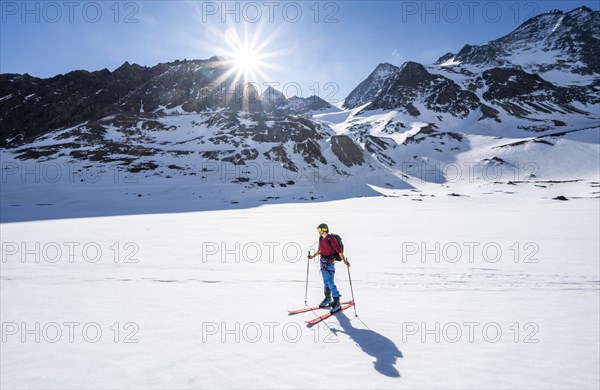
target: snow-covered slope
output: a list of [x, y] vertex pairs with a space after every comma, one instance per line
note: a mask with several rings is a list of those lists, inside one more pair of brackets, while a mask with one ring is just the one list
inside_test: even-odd
[[[126, 64], [113, 72], [75, 72], [44, 80], [18, 75], [1, 75], [6, 96], [0, 97], [3, 174], [0, 205], [2, 221], [84, 215], [199, 210], [254, 206], [267, 203], [310, 202], [365, 196], [395, 196], [408, 190], [477, 196], [521, 193], [549, 199], [598, 197], [600, 177], [600, 74], [586, 58], [598, 48], [598, 12], [582, 7], [567, 13], [552, 12], [535, 17], [504, 37], [428, 65], [408, 61], [399, 67], [381, 63], [346, 99], [343, 107], [334, 107], [316, 97], [287, 97], [272, 88], [260, 94], [256, 89], [240, 95], [231, 94], [226, 64], [218, 57], [197, 61], [177, 61], [148, 68]], [[94, 206], [65, 210], [45, 198], [50, 193]], [[527, 58], [527, 64], [511, 62], [515, 58]], [[50, 174], [58, 169], [58, 178]]]
[[[355, 199], [315, 204], [270, 205], [250, 209], [10, 223], [2, 225], [2, 242], [17, 246], [4, 247], [1, 274], [3, 341], [0, 352], [1, 388], [388, 388], [428, 388], [477, 389], [500, 388], [597, 389], [599, 384], [599, 286], [598, 261], [599, 209], [597, 199], [558, 203], [524, 196], [461, 198], [439, 196], [417, 203], [419, 192], [414, 197]], [[288, 316], [286, 310], [304, 307], [307, 250], [314, 251], [315, 226], [324, 221], [343, 237], [350, 267], [358, 319], [350, 309], [311, 329], [304, 322], [317, 316], [317, 312]], [[322, 299], [322, 285], [317, 263], [309, 263], [308, 304], [315, 304]], [[352, 299], [347, 271], [338, 263], [336, 281], [344, 299]], [[75, 207], [71, 199], [57, 199], [65, 209]], [[30, 250], [22, 263], [20, 244]]]
[[[197, 114], [174, 114], [166, 116], [154, 116], [145, 114], [112, 116], [48, 134], [24, 146], [2, 151], [3, 181], [0, 206], [3, 221], [66, 216], [110, 214], [124, 212], [146, 212], [177, 211], [254, 206], [266, 203], [316, 201], [381, 194], [368, 186], [395, 188], [411, 188], [408, 184], [364, 151], [349, 138], [338, 136], [328, 127], [305, 117], [221, 110]], [[87, 209], [74, 208], [72, 213], [47, 197], [51, 193], [96, 205]]]
[[472, 65], [483, 68], [514, 66], [519, 66], [528, 72], [539, 73], [543, 78], [545, 73], [558, 70], [577, 74], [588, 75], [600, 73], [600, 65], [598, 61], [600, 54], [600, 11], [593, 11], [586, 7], [580, 7], [566, 13], [556, 10], [531, 18], [514, 31], [500, 38], [479, 46], [465, 45], [458, 54], [448, 53], [441, 57], [436, 63], [440, 65], [454, 65], [461, 64]]

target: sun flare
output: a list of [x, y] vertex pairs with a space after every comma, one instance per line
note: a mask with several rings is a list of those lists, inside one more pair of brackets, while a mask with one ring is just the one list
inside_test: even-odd
[[279, 34], [276, 30], [265, 35], [264, 25], [257, 26], [240, 25], [236, 26], [229, 26], [225, 31], [218, 28], [209, 29], [210, 33], [209, 39], [211, 43], [206, 50], [217, 55], [220, 62], [217, 67], [226, 69], [216, 78], [213, 84], [221, 87], [225, 84], [228, 91], [225, 95], [226, 100], [235, 97], [237, 92], [256, 91], [260, 96], [266, 85], [278, 82], [275, 78], [282, 69], [276, 62], [291, 52], [290, 46], [273, 50], [272, 45], [277, 45], [276, 39]]
[[254, 40], [250, 40], [250, 37], [247, 33], [240, 37], [235, 29], [231, 28], [225, 32], [225, 42], [228, 46], [226, 56], [237, 79], [245, 83], [252, 82], [258, 82], [257, 77], [264, 77], [264, 69], [269, 65], [263, 61], [267, 56], [264, 51], [264, 47], [259, 47]]
[[260, 62], [259, 60], [260, 54], [252, 49], [242, 48], [236, 54], [235, 52], [232, 60], [236, 70], [242, 74], [247, 78], [251, 74], [253, 74], [260, 70]]

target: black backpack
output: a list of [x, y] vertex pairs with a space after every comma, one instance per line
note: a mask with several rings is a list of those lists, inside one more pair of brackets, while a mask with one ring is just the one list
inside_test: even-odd
[[[331, 236], [334, 236], [336, 239], [339, 245], [342, 250], [343, 253], [344, 249], [344, 245], [340, 236], [336, 234], [329, 234], [327, 237], [327, 241], [329, 246], [331, 247]], [[331, 257], [336, 261], [340, 261], [342, 260], [338, 253], [333, 253], [335, 254]]]

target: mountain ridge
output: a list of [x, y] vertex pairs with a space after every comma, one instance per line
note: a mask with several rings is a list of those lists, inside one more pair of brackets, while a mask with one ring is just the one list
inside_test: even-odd
[[[271, 191], [277, 188], [294, 195], [293, 199], [318, 199], [328, 196], [360, 196], [393, 189], [410, 189], [430, 183], [442, 185], [451, 179], [443, 167], [457, 163], [476, 164], [478, 181], [490, 167], [506, 169], [533, 161], [544, 161], [536, 177], [554, 181], [593, 170], [593, 150], [599, 146], [600, 74], [587, 75], [567, 63], [549, 70], [546, 57], [540, 57], [540, 63], [515, 64], [507, 60], [536, 49], [523, 31], [559, 31], [558, 18], [566, 14], [546, 13], [522, 24], [510, 37], [514, 38], [500, 56], [494, 46], [463, 46], [465, 57], [475, 64], [459, 60], [458, 55], [443, 55], [435, 65], [408, 61], [400, 66], [381, 63], [347, 96], [340, 109], [317, 97], [287, 97], [271, 87], [262, 92], [252, 87], [235, 94], [234, 76], [221, 58], [214, 56], [205, 60], [181, 60], [144, 67], [126, 62], [115, 70], [75, 71], [44, 80], [27, 75], [3, 74], [0, 101], [2, 134], [0, 140], [3, 156], [16, 164], [28, 161], [78, 163], [103, 169], [112, 164], [118, 170], [141, 175], [145, 180], [182, 178], [212, 180], [210, 196], [219, 196], [222, 187], [239, 197], [248, 195], [248, 191]], [[587, 150], [581, 156], [563, 155], [579, 163], [580, 170], [565, 171], [543, 153], [567, 148]], [[287, 173], [276, 180], [249, 179], [242, 174], [257, 165], [266, 170], [276, 167]], [[560, 49], [563, 32], [551, 44], [565, 55], [586, 44], [588, 37], [600, 36], [594, 29]], [[570, 23], [596, 20], [598, 14], [583, 8], [568, 12], [567, 31], [575, 29]], [[210, 164], [234, 167], [235, 176], [213, 177], [204, 170]], [[310, 179], [316, 171], [337, 177], [334, 188]], [[283, 177], [296, 174], [301, 178], [291, 181]], [[533, 175], [520, 180], [533, 184]], [[298, 195], [322, 193], [322, 197]], [[561, 164], [574, 166], [565, 160]]]

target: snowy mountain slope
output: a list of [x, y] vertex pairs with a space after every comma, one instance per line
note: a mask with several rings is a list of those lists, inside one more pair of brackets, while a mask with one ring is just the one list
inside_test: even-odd
[[[67, 211], [52, 201], [39, 201], [39, 196], [48, 191], [60, 193], [67, 197], [82, 196], [93, 203], [110, 198], [115, 206], [94, 207], [84, 215], [96, 215], [122, 209], [116, 206], [120, 201], [131, 205], [133, 213], [139, 205], [144, 210], [196, 210], [255, 205], [270, 203], [332, 200], [351, 196], [380, 195], [367, 185], [392, 188], [410, 188], [407, 184], [354, 144], [350, 138], [340, 138], [327, 127], [303, 117], [221, 110], [197, 114], [160, 116], [143, 114], [113, 116], [52, 133], [22, 147], [2, 151], [3, 172], [2, 201], [2, 216], [4, 220], [28, 218], [38, 213], [39, 217]], [[33, 207], [33, 215], [23, 214], [23, 208]], [[26, 174], [32, 169], [37, 172], [37, 179]], [[35, 204], [46, 204], [41, 211]], [[92, 193], [101, 190], [98, 196]]]
[[[581, 7], [567, 13], [555, 11], [532, 18], [514, 31], [501, 38], [480, 46], [465, 46], [458, 55], [450, 53], [440, 58], [434, 65], [423, 65], [408, 61], [400, 67], [384, 73], [377, 81], [375, 94], [369, 96], [369, 104], [364, 110], [403, 110], [417, 119], [442, 113], [462, 118], [479, 109], [482, 119], [501, 120], [498, 113], [504, 112], [510, 116], [536, 121], [553, 113], [563, 114], [574, 113], [598, 121], [600, 108], [600, 70], [596, 68], [598, 63], [600, 42], [600, 12]], [[371, 75], [360, 85], [372, 83]], [[418, 104], [425, 105], [425, 112], [417, 108]], [[385, 65], [381, 64], [373, 73]]]
[[[564, 87], [552, 84], [536, 74], [528, 73], [518, 68], [491, 68], [478, 73], [466, 71], [439, 69], [431, 66], [427, 68], [420, 64], [407, 62], [398, 71], [387, 78], [378, 93], [364, 110], [384, 109], [388, 110], [399, 109], [417, 118], [429, 111], [436, 113], [448, 113], [461, 119], [476, 111], [480, 112], [481, 119], [489, 118], [498, 120], [498, 111], [505, 112], [509, 115], [529, 120], [533, 116], [541, 116], [553, 113], [565, 114], [574, 112], [585, 116], [597, 118], [597, 109], [600, 104], [600, 97], [597, 86], [600, 82], [597, 76], [592, 84], [585, 86], [572, 85]], [[416, 108], [419, 104], [425, 106], [425, 112]]]
[[[588, 181], [591, 187], [598, 178], [598, 168], [600, 161], [600, 125], [592, 119], [584, 120], [575, 125], [553, 126], [552, 119], [548, 118], [545, 125], [540, 124], [533, 128], [523, 128], [522, 121], [504, 115], [499, 123], [489, 119], [482, 124], [477, 118], [478, 114], [474, 112], [470, 120], [458, 121], [442, 120], [438, 122], [435, 117], [429, 117], [430, 122], [420, 122], [405, 113], [372, 111], [350, 117], [339, 125], [383, 164], [395, 169], [412, 185], [420, 189], [420, 185], [409, 179], [413, 178], [448, 185], [452, 188], [460, 183], [456, 180], [449, 180], [448, 176], [465, 178], [471, 176], [470, 183], [474, 188], [462, 188], [469, 193], [479, 193], [473, 189], [486, 183], [500, 171], [505, 173], [498, 177], [498, 181], [523, 181], [532, 183], [536, 180], [567, 180], [578, 179]], [[499, 168], [489, 167], [499, 163], [503, 166]], [[589, 197], [597, 193], [590, 188]], [[530, 173], [537, 176], [528, 177]], [[494, 135], [501, 133], [506, 136]], [[579, 119], [577, 115], [570, 116]]]
[[292, 97], [287, 98], [280, 93], [276, 94], [269, 87], [262, 93], [251, 84], [247, 85], [236, 79], [235, 72], [229, 72], [231, 65], [219, 57], [215, 56], [205, 60], [176, 61], [151, 67], [143, 67], [126, 63], [111, 73], [106, 69], [97, 72], [77, 71], [47, 79], [40, 79], [27, 75], [0, 74], [0, 121], [2, 128], [0, 135], [0, 146], [4, 147], [32, 141], [36, 137], [58, 129], [77, 125], [87, 121], [99, 120], [109, 115], [138, 113], [162, 115], [195, 113], [222, 108], [250, 112], [268, 112], [281, 111], [287, 114], [297, 114], [331, 107], [328, 103], [317, 97], [304, 98]]
[[[520, 171], [519, 176], [505, 182], [533, 183], [543, 177], [547, 180], [569, 181], [588, 180], [592, 197], [598, 193], [593, 190], [598, 179], [600, 128], [600, 76], [589, 56], [600, 46], [596, 40], [600, 34], [599, 13], [582, 7], [565, 14], [555, 11], [531, 19], [506, 36], [482, 46], [467, 46], [457, 55], [445, 55], [434, 65], [424, 65], [408, 62], [377, 79], [376, 92], [361, 109], [352, 111], [333, 124], [328, 116], [318, 117], [340, 134], [349, 134], [382, 162], [406, 177], [407, 181], [419, 189], [424, 185], [410, 178], [456, 187], [459, 183], [449, 183], [445, 170], [453, 171], [461, 177], [471, 173], [481, 186], [487, 186], [486, 171], [500, 165], [506, 170]], [[360, 86], [371, 85], [373, 76], [385, 64], [381, 64]], [[527, 58], [528, 64], [515, 62], [518, 58]], [[535, 176], [520, 175], [528, 170]], [[472, 195], [474, 189], [461, 188]], [[545, 55], [550, 51], [559, 57]], [[558, 22], [558, 18], [565, 22], [564, 26]]]
[[[2, 75], [3, 94], [0, 99], [3, 178], [1, 208], [3, 221], [55, 216], [74, 215], [43, 199], [46, 193], [98, 201], [92, 194], [101, 186], [105, 198], [124, 205], [118, 209], [131, 212], [199, 210], [251, 206], [269, 203], [322, 201], [360, 196], [394, 195], [406, 190], [435, 192], [438, 185], [446, 194], [487, 195], [491, 184], [501, 193], [515, 193], [514, 183], [519, 182], [519, 192], [550, 199], [560, 195], [569, 198], [598, 197], [596, 183], [600, 181], [598, 164], [600, 123], [600, 75], [591, 67], [546, 67], [548, 59], [534, 50], [557, 50], [581, 64], [591, 40], [598, 38], [598, 13], [583, 7], [564, 14], [553, 12], [532, 18], [512, 33], [474, 51], [472, 56], [425, 65], [409, 61], [398, 67], [381, 63], [337, 108], [316, 97], [287, 97], [274, 89], [231, 95], [233, 76], [217, 84], [228, 70], [221, 58], [177, 61], [148, 68], [126, 64], [113, 72], [74, 72], [45, 80], [17, 75]], [[528, 66], [517, 65], [505, 59], [510, 55], [520, 56], [533, 52]], [[115, 214], [109, 203], [104, 207], [94, 207], [84, 215]], [[60, 179], [50, 181], [44, 171], [59, 167]], [[490, 175], [490, 170], [500, 169], [518, 174]], [[503, 55], [488, 52], [501, 41]], [[27, 175], [28, 168], [38, 172], [37, 179]], [[177, 187], [186, 201], [176, 200]], [[55, 110], [56, 122], [47, 118]], [[538, 181], [560, 182], [549, 186]], [[562, 193], [553, 193], [560, 186]]]
[[600, 12], [592, 10], [586, 7], [580, 7], [566, 13], [556, 10], [529, 19], [514, 31], [500, 38], [479, 46], [465, 45], [458, 54], [448, 53], [441, 57], [435, 64], [441, 65], [448, 64], [468, 64], [483, 68], [514, 66], [519, 66], [528, 72], [539, 73], [542, 77], [545, 72], [556, 70], [585, 75], [600, 73], [598, 58], [600, 57]]
[[[507, 119], [503, 124], [490, 120], [486, 133], [481, 131], [480, 123], [475, 118], [471, 127], [443, 126], [410, 120], [406, 115], [392, 111], [351, 116], [339, 125], [347, 129], [345, 134], [336, 135], [326, 126], [312, 126], [312, 122], [293, 117], [279, 121], [264, 120], [260, 115], [222, 111], [218, 113], [168, 116], [162, 118], [118, 117], [66, 130], [22, 148], [2, 152], [3, 174], [1, 213], [3, 221], [157, 212], [166, 212], [248, 207], [269, 203], [316, 202], [360, 196], [393, 196], [414, 195], [427, 202], [431, 196], [447, 196], [455, 193], [477, 197], [486, 197], [491, 193], [541, 197], [549, 200], [563, 195], [569, 199], [598, 197], [600, 154], [599, 128], [593, 121], [535, 132], [517, 128], [519, 121], [513, 118], [511, 134], [504, 137], [494, 136], [500, 127], [512, 123]], [[72, 199], [73, 207], [65, 208], [62, 199]], [[89, 128], [95, 128], [100, 137], [89, 135]]]

